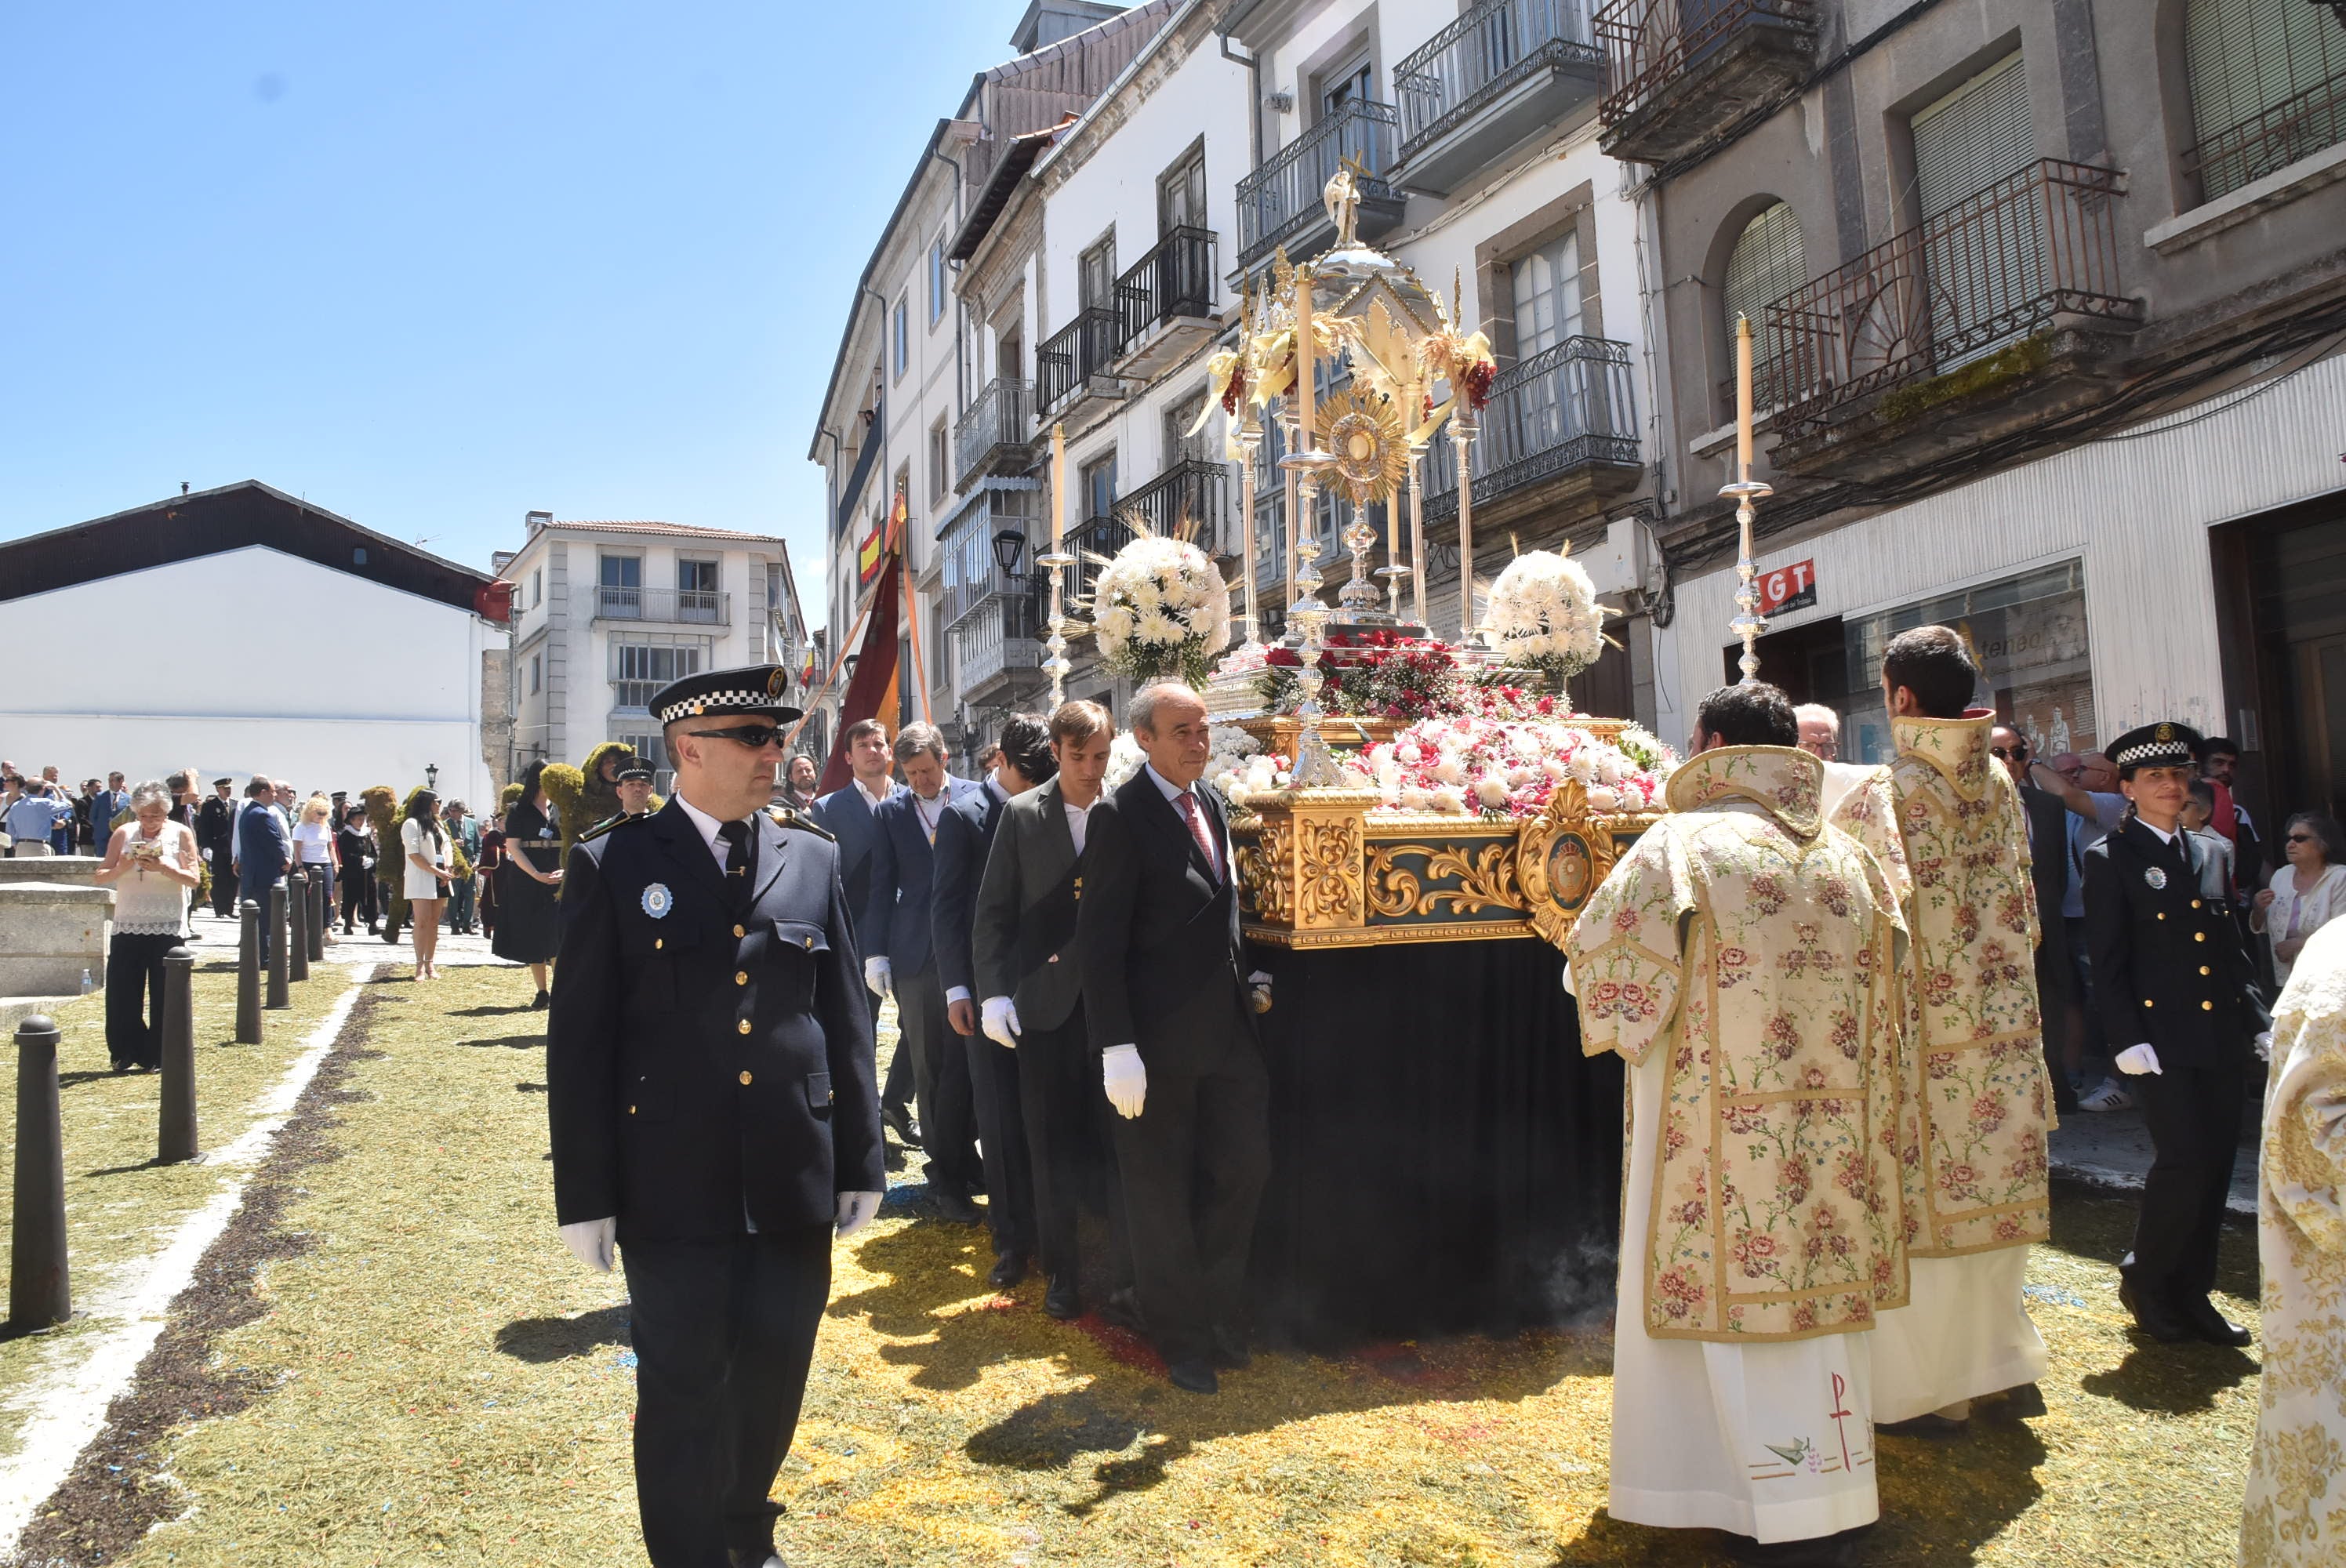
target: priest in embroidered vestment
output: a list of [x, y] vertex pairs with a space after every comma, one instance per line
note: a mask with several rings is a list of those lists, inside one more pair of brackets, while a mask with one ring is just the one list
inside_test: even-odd
[[2329, 1568], [2346, 1560], [2346, 921], [2332, 921], [2309, 939], [2275, 1010], [2270, 1084], [2266, 1095], [2258, 1179], [2263, 1362], [2260, 1400], [2239, 1548], [2241, 1568]]
[[2041, 1413], [2034, 1385], [2048, 1363], [2023, 1294], [2029, 1244], [2049, 1236], [2045, 1137], [2053, 1118], [2033, 962], [2038, 930], [2025, 824], [2015, 786], [1989, 755], [1994, 712], [1969, 707], [1979, 672], [1959, 634], [1946, 626], [1924, 626], [1899, 634], [1886, 650], [1882, 678], [1896, 755], [1887, 769], [1892, 819], [1884, 822], [1879, 797], [1852, 790], [1831, 813], [1832, 820], [1877, 850], [1898, 886], [1911, 945], [1904, 988], [1914, 1072], [1910, 1080], [1923, 1115], [1921, 1157], [1906, 1166], [1912, 1264], [1912, 1303], [1883, 1317], [1873, 1338], [1875, 1417], [1884, 1425], [1927, 1420], [1935, 1426], [1967, 1418], [1972, 1400], [2018, 1390], [2017, 1411]]
[[1904, 942], [1895, 897], [1873, 856], [1820, 816], [1821, 762], [1797, 748], [1797, 720], [1780, 690], [1755, 683], [1715, 690], [1699, 708], [1693, 756], [1669, 779], [1670, 815], [1646, 832], [1592, 897], [1568, 943], [1586, 1052], [1617, 1051], [1630, 1065], [1624, 1225], [1617, 1318], [1610, 1506], [1614, 1518], [1656, 1526], [1720, 1529], [1769, 1543], [1833, 1536], [1877, 1518], [1866, 1329], [1906, 1296], [1897, 1122], [1902, 1032], [1893, 985]]

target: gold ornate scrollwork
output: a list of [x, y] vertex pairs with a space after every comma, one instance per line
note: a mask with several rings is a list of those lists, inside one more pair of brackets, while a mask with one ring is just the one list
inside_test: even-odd
[[1301, 849], [1298, 880], [1297, 925], [1308, 927], [1359, 926], [1362, 922], [1363, 891], [1362, 881], [1360, 825], [1357, 819], [1306, 820], [1300, 823]]
[[1293, 827], [1290, 820], [1267, 815], [1260, 820], [1257, 840], [1251, 847], [1242, 842], [1237, 846], [1241, 888], [1256, 920], [1267, 924], [1283, 926], [1292, 923], [1293, 913], [1286, 869], [1291, 860]]
[[1542, 938], [1560, 948], [1564, 947], [1583, 907], [1619, 858], [1613, 818], [1589, 814], [1585, 788], [1568, 779], [1556, 790], [1545, 812], [1523, 824], [1515, 847], [1515, 860], [1532, 923]]
[[[1371, 851], [1368, 871], [1371, 912], [1387, 918], [1423, 918], [1446, 904], [1452, 915], [1474, 915], [1494, 908], [1521, 912], [1525, 907], [1515, 864], [1515, 844], [1503, 840], [1474, 850], [1464, 847], [1406, 843], [1379, 845]], [[1422, 872], [1401, 864], [1403, 857], [1423, 860]], [[1456, 887], [1425, 887], [1425, 880], [1439, 882], [1455, 878]]]

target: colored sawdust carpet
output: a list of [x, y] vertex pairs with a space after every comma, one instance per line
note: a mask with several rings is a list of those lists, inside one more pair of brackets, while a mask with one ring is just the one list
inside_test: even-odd
[[[640, 1563], [628, 1453], [634, 1365], [619, 1278], [584, 1272], [556, 1239], [546, 1161], [545, 1065], [526, 974], [483, 968], [425, 986], [378, 982], [272, 1164], [255, 1176], [270, 1224], [301, 1247], [246, 1234], [212, 1288], [249, 1298], [243, 1312], [204, 1299], [178, 1335], [170, 1378], [242, 1379], [236, 1409], [193, 1421], [136, 1390], [85, 1466], [121, 1465], [118, 1518], [84, 1521], [41, 1544], [60, 1561], [154, 1564]], [[984, 1232], [944, 1223], [925, 1206], [916, 1156], [875, 1226], [842, 1244], [798, 1443], [779, 1479], [784, 1553], [795, 1568], [867, 1565], [1701, 1564], [1719, 1561], [1719, 1537], [1640, 1530], [1605, 1514], [1610, 1348], [1604, 1328], [1370, 1347], [1340, 1358], [1267, 1351], [1207, 1399], [1172, 1390], [1143, 1344], [1094, 1318], [1066, 1326], [1042, 1313], [1039, 1281], [994, 1291]], [[2189, 1565], [2229, 1563], [2255, 1403], [2255, 1354], [2134, 1342], [2113, 1293], [2130, 1206], [2073, 1191], [2058, 1199], [2055, 1245], [2036, 1249], [2031, 1304], [2054, 1355], [2044, 1416], [2025, 1421], [1981, 1416], [1966, 1438], [1882, 1441], [1883, 1518], [1862, 1553], [1875, 1564]], [[2225, 1238], [2226, 1286], [2250, 1293], [2251, 1237]]]

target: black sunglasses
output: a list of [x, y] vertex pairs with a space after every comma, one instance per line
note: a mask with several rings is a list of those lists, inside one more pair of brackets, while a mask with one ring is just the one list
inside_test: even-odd
[[2310, 843], [2319, 841], [2315, 835], [2305, 833], [2290, 833], [2286, 836], [2286, 841], [2292, 843]]
[[761, 749], [780, 740], [786, 732], [780, 728], [772, 725], [757, 724], [735, 728], [688, 731], [684, 733], [699, 738], [720, 738], [732, 740], [751, 749]]
[[1999, 759], [2007, 760], [2024, 760], [2028, 757], [2030, 748], [2025, 742], [2010, 748], [1991, 747], [1991, 755]]

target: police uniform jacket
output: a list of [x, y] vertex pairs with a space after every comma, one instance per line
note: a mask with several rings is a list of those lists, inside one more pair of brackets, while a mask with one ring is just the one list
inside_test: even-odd
[[746, 1220], [762, 1232], [831, 1222], [839, 1192], [885, 1190], [871, 1022], [832, 841], [759, 813], [752, 892], [736, 912], [720, 863], [674, 799], [658, 812], [624, 820], [571, 851], [561, 896], [566, 912], [549, 1017], [548, 1082], [557, 1221], [566, 1224], [617, 1216], [618, 1241], [717, 1240], [742, 1235]]
[[2083, 853], [2085, 919], [2095, 1002], [2113, 1051], [2147, 1042], [2165, 1065], [2217, 1067], [2229, 1063], [2266, 1020], [2237, 928], [2220, 903], [2201, 899], [2198, 860], [2186, 833], [2168, 845], [2138, 820], [2131, 817]]

